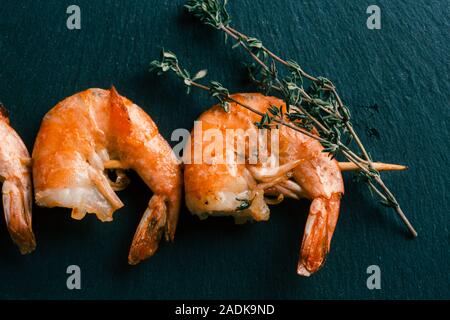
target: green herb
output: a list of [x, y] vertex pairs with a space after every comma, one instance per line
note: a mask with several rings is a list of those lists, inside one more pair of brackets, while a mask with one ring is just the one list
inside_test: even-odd
[[246, 209], [250, 207], [251, 205], [250, 201], [248, 200], [247, 200], [235, 199], [242, 202], [240, 204], [236, 209], [236, 211], [241, 211]]
[[[234, 102], [261, 116], [261, 120], [254, 124], [258, 127], [269, 129], [275, 125], [283, 125], [320, 141], [324, 147], [324, 151], [334, 157], [340, 154], [358, 166], [359, 170], [358, 174], [374, 193], [380, 197], [382, 203], [393, 208], [408, 228], [414, 237], [417, 233], [403, 212], [395, 197], [382, 180], [379, 172], [372, 167], [372, 160], [361, 141], [352, 124], [350, 111], [338, 94], [334, 85], [329, 79], [322, 77], [315, 77], [305, 72], [296, 61], [283, 59], [265, 47], [261, 41], [256, 38], [248, 36], [230, 27], [231, 19], [226, 9], [227, 1], [213, 0], [190, 0], [186, 3], [185, 8], [204, 23], [222, 31], [224, 35], [236, 41], [232, 48], [242, 47], [249, 55], [253, 61], [246, 65], [251, 79], [260, 87], [262, 92], [266, 94], [273, 92], [280, 96], [286, 103], [286, 113], [282, 112], [281, 108], [271, 107], [266, 113], [262, 113], [250, 107], [235, 100], [229, 95], [229, 91], [219, 83], [213, 81], [207, 86], [199, 83], [190, 78], [188, 72], [180, 67], [176, 56], [172, 53], [163, 52], [162, 60], [151, 63], [161, 74], [170, 70], [183, 80], [188, 89], [193, 86], [209, 91], [212, 96], [218, 99], [223, 108], [228, 112], [229, 108], [228, 102]], [[357, 153], [350, 148], [350, 141], [355, 141], [358, 149]], [[277, 65], [282, 65], [283, 70], [278, 70]]]

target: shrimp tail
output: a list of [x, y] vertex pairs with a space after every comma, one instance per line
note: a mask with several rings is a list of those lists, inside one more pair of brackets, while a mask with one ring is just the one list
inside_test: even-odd
[[297, 268], [297, 273], [302, 276], [309, 276], [319, 270], [323, 265], [330, 248], [331, 239], [338, 219], [339, 214], [340, 200], [341, 194], [335, 193], [328, 199], [322, 197], [316, 198], [312, 201], [308, 218], [306, 224], [304, 235], [300, 252], [300, 256]]
[[128, 262], [131, 265], [135, 265], [153, 255], [158, 248], [158, 245], [166, 227], [167, 215], [167, 209], [164, 196], [159, 195], [153, 195], [143, 216], [136, 230], [129, 253]]
[[32, 252], [36, 246], [35, 236], [32, 230], [31, 207], [31, 202], [27, 193], [31, 193], [31, 191], [27, 191], [19, 179], [8, 179], [4, 181], [2, 188], [2, 195], [4, 211], [7, 226], [11, 237], [18, 247], [22, 254], [26, 254]]
[[181, 188], [176, 191], [173, 194], [169, 195], [169, 199], [166, 201], [167, 205], [167, 220], [165, 232], [165, 240], [169, 242], [173, 242], [175, 238], [175, 234], [178, 222], [179, 216], [180, 206], [181, 192]]

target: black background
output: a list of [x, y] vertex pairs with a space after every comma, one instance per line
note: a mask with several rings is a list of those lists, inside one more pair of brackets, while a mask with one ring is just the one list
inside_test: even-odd
[[[383, 174], [385, 181], [392, 189], [419, 233], [417, 240], [411, 240], [393, 211], [378, 205], [365, 188], [353, 182], [350, 175], [346, 174], [346, 191], [330, 255], [324, 268], [311, 278], [299, 278], [295, 272], [299, 246], [308, 209], [308, 202], [288, 202], [273, 208], [270, 222], [235, 226], [231, 219], [219, 218], [200, 221], [183, 209], [175, 243], [163, 245], [153, 258], [135, 267], [127, 266], [127, 254], [134, 232], [151, 194], [135, 174], [130, 188], [119, 194], [126, 206], [116, 213], [113, 223], [102, 223], [91, 215], [80, 222], [71, 219], [67, 209], [35, 209], [33, 222], [38, 244], [37, 251], [22, 257], [10, 240], [3, 220], [0, 224], [0, 298], [110, 298], [155, 299], [238, 298], [343, 299], [360, 298], [449, 298], [449, 177], [449, 42], [449, 1], [291, 1], [287, 0], [269, 1], [236, 0], [229, 3], [234, 26], [246, 33], [260, 38], [276, 52], [299, 61], [307, 71], [333, 80], [352, 111], [358, 130], [376, 160], [409, 165], [409, 172]], [[31, 150], [42, 118], [47, 111], [63, 98], [90, 87], [109, 88], [113, 83], [120, 92], [145, 109], [153, 118], [167, 140], [175, 128], [191, 128], [193, 120], [214, 102], [204, 93], [195, 91], [187, 97], [182, 86], [172, 77], [155, 77], [147, 72], [150, 59], [158, 58], [161, 47], [175, 51], [189, 70], [208, 69], [210, 78], [218, 80], [235, 92], [253, 90], [246, 81], [240, 62], [246, 59], [244, 53], [223, 45], [223, 37], [213, 30], [202, 26], [183, 12], [181, 0], [105, 1], [25, 1], [3, 0], [0, 5], [0, 99], [11, 112], [11, 122]], [[69, 291], [66, 287], [66, 267], [79, 264], [82, 274], [82, 290]], [[66, 29], [66, 9], [72, 3], [81, 7], [82, 29], [73, 31]], [[366, 288], [367, 266], [379, 264], [382, 274], [382, 289], [370, 291]], [[366, 8], [372, 4], [380, 5], [382, 12], [382, 30], [368, 30]]]

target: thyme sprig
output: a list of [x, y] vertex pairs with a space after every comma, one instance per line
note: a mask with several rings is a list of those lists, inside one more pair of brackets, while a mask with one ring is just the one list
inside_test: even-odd
[[[259, 39], [245, 35], [230, 26], [231, 18], [226, 8], [227, 1], [213, 0], [187, 0], [185, 8], [203, 23], [223, 32], [225, 36], [225, 40], [229, 37], [235, 41], [233, 48], [241, 47], [249, 54], [253, 62], [247, 65], [250, 77], [261, 89], [266, 94], [274, 92], [280, 95], [286, 104], [286, 112], [282, 113], [281, 107], [273, 106], [266, 113], [262, 113], [231, 98], [228, 90], [219, 83], [212, 81], [208, 87], [195, 81], [200, 78], [190, 78], [189, 73], [178, 65], [178, 61], [173, 53], [163, 53], [162, 61], [153, 61], [152, 65], [162, 72], [171, 70], [182, 79], [189, 90], [191, 86], [195, 86], [210, 91], [210, 95], [218, 99], [225, 111], [229, 111], [229, 102], [234, 102], [261, 116], [261, 120], [255, 124], [261, 128], [270, 128], [277, 124], [283, 125], [312, 137], [321, 142], [324, 147], [324, 152], [329, 152], [333, 158], [340, 153], [348, 160], [356, 164], [359, 169], [360, 180], [365, 182], [374, 193], [380, 197], [381, 203], [394, 209], [414, 237], [417, 233], [403, 212], [398, 202], [393, 194], [384, 183], [378, 171], [373, 167], [371, 158], [351, 123], [351, 113], [338, 94], [334, 85], [328, 78], [311, 76], [295, 60], [286, 60], [280, 57], [264, 46]], [[350, 148], [350, 141], [355, 141], [361, 156]], [[280, 72], [277, 65], [281, 65], [284, 69]]]
[[[195, 87], [209, 92], [210, 97], [217, 99], [224, 111], [229, 112], [230, 110], [230, 102], [237, 104], [254, 113], [262, 117], [266, 117], [268, 115], [257, 110], [250, 106], [235, 99], [229, 94], [229, 90], [223, 86], [219, 81], [211, 81], [207, 84], [203, 84], [197, 81], [199, 79], [190, 79], [188, 71], [180, 66], [178, 59], [173, 52], [162, 50], [161, 56], [160, 60], [153, 60], [150, 64], [150, 71], [155, 72], [159, 75], [172, 71], [176, 76], [182, 80], [184, 85], [188, 87]], [[317, 140], [323, 143], [327, 143], [327, 141], [313, 132], [302, 128], [301, 126], [297, 126], [281, 118], [271, 118], [272, 121], [280, 125], [283, 125]]]

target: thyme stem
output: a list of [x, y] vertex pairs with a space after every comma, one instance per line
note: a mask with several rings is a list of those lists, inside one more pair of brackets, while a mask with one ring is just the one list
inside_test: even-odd
[[[281, 125], [283, 125], [289, 128], [306, 135], [321, 142], [326, 142], [326, 140], [310, 132], [303, 129], [297, 127], [283, 120], [278, 119], [274, 118], [273, 121]], [[222, 98], [227, 101], [235, 103], [256, 114], [260, 116], [264, 116], [264, 113], [261, 112], [255, 109], [250, 106], [239, 101], [233, 98], [229, 95], [222, 95]], [[190, 82], [194, 86], [207, 91], [211, 91], [211, 88], [193, 81]]]
[[406, 225], [413, 237], [417, 237], [418, 234], [404, 213], [397, 201], [395, 197], [392, 193], [386, 186], [383, 181], [378, 175], [376, 178], [375, 176], [375, 180], [385, 193], [388, 197], [389, 202], [393, 202], [394, 204], [394, 208], [396, 212], [400, 217], [402, 220]]
[[[236, 40], [240, 41], [243, 46], [247, 52], [249, 52], [253, 59], [254, 59], [267, 70], [268, 70], [267, 66], [254, 54], [251, 51], [241, 40], [241, 38], [247, 40], [250, 38], [231, 27], [222, 25], [219, 28]], [[347, 128], [350, 132], [358, 146], [361, 151], [366, 159], [370, 168], [371, 165], [371, 160], [366, 150], [359, 137], [354, 130], [353, 126], [347, 121], [345, 124]], [[271, 57], [278, 62], [285, 66], [289, 65], [286, 61], [268, 49], [264, 46], [260, 47]], [[341, 106], [343, 105], [342, 101], [340, 97], [337, 93], [335, 87], [327, 84], [325, 87], [330, 90], [336, 98], [339, 105]], [[312, 76], [307, 73], [301, 68], [299, 68], [301, 75], [310, 80], [315, 82], [319, 80]], [[306, 93], [303, 91], [305, 97], [309, 98]]]

